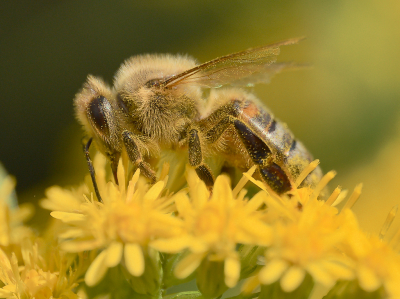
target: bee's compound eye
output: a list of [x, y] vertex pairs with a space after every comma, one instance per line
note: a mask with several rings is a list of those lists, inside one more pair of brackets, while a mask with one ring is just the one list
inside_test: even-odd
[[93, 124], [100, 132], [107, 134], [108, 132], [107, 114], [110, 114], [112, 108], [110, 104], [105, 97], [101, 96], [96, 98], [91, 101], [88, 107], [88, 113]]

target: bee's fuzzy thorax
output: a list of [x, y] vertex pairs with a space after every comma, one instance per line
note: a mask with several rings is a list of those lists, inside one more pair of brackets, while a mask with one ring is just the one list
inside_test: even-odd
[[164, 80], [180, 73], [195, 66], [196, 64], [195, 60], [186, 56], [162, 54], [151, 54], [132, 57], [125, 62], [115, 76], [114, 86], [129, 108], [130, 116], [137, 129], [146, 135], [155, 139], [159, 142], [168, 146], [177, 142], [180, 134], [189, 121], [189, 118], [197, 117], [197, 101], [193, 100], [201, 98], [201, 91], [199, 87], [195, 86], [183, 86], [170, 90], [159, 89], [156, 87], [145, 86], [148, 81], [157, 79]]

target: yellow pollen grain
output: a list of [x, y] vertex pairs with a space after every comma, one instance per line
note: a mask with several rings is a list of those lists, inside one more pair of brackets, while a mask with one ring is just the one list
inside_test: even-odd
[[342, 189], [342, 187], [340, 186], [336, 187], [335, 189], [325, 203], [326, 205], [331, 206], [332, 206], [332, 205], [336, 200], [340, 194]]
[[342, 210], [341, 211], [345, 210], [346, 209], [351, 209], [354, 205], [358, 199], [361, 193], [363, 184], [361, 183], [357, 185], [354, 190], [350, 197], [345, 204]]
[[294, 188], [297, 188], [308, 175], [318, 166], [320, 162], [319, 159], [315, 159], [317, 160], [312, 161], [300, 174], [298, 178], [296, 180], [294, 186]]
[[380, 239], [383, 239], [391, 225], [392, 224], [395, 217], [397, 213], [398, 209], [398, 205], [397, 205], [393, 207], [388, 214], [386, 219], [382, 227], [379, 235]]

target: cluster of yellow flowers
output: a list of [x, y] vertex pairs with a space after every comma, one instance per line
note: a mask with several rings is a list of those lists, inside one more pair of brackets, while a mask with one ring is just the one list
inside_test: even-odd
[[[217, 177], [212, 193], [189, 167], [186, 171], [187, 186], [175, 193], [167, 191], [168, 165], [164, 165], [157, 183], [150, 186], [137, 171], [130, 178], [121, 161], [118, 171], [119, 186], [112, 182], [106, 172], [106, 159], [98, 154], [94, 160], [98, 186], [103, 202], [96, 201], [88, 183], [70, 191], [56, 186], [48, 189], [41, 203], [42, 207], [51, 211], [54, 222], [47, 232], [38, 237], [27, 227], [23, 225], [22, 208], [13, 207], [6, 201], [12, 190], [9, 179], [3, 181], [0, 191], [0, 282], [0, 298], [180, 298], [219, 298], [235, 290], [234, 298], [308, 298], [317, 285], [328, 289], [327, 298], [400, 298], [400, 255], [396, 248], [400, 237], [400, 232], [389, 243], [383, 240], [396, 211], [391, 211], [380, 236], [368, 235], [360, 230], [355, 216], [350, 209], [360, 194], [362, 186], [357, 186], [340, 212], [335, 206], [344, 199], [346, 193], [337, 188], [326, 201], [317, 200], [319, 193], [334, 176], [334, 172], [328, 172], [315, 189], [298, 188], [280, 197], [268, 193], [263, 183], [252, 178], [255, 167], [246, 172], [233, 190], [229, 178], [223, 174]], [[180, 289], [176, 286], [195, 280], [198, 290], [170, 293]], [[318, 165], [314, 161], [301, 175], [296, 184], [300, 185], [302, 179]], [[255, 195], [247, 197], [247, 184], [255, 184], [259, 190]]]

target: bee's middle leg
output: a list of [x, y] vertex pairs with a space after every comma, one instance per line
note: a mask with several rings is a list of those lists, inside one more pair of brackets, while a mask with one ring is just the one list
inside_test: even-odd
[[205, 183], [207, 187], [212, 187], [214, 183], [214, 178], [210, 169], [203, 161], [203, 157], [200, 140], [199, 133], [197, 129], [193, 128], [189, 130], [188, 137], [189, 162], [191, 166], [195, 167], [195, 170], [200, 179]]
[[123, 139], [124, 144], [128, 154], [129, 158], [133, 164], [135, 169], [139, 168], [142, 174], [149, 179], [150, 179], [151, 183], [155, 183], [156, 181], [155, 171], [152, 169], [148, 163], [144, 162], [141, 154], [135, 141], [135, 138], [132, 133], [126, 130], [125, 129], [122, 133]]

